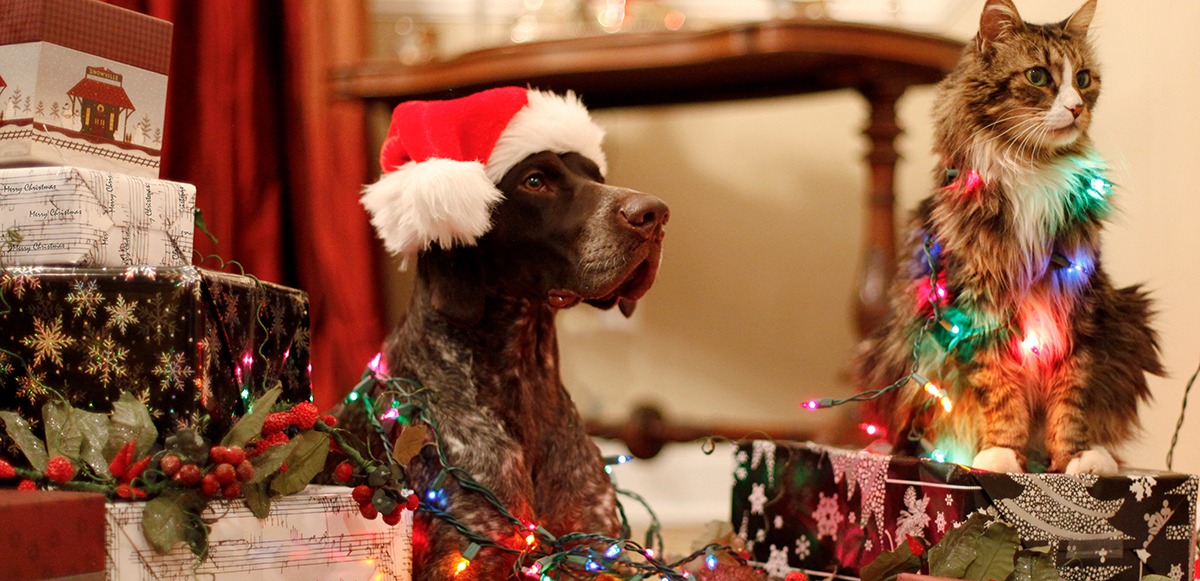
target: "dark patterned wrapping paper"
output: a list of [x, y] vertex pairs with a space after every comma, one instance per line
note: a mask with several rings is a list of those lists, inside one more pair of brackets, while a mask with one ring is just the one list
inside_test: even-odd
[[294, 402], [310, 399], [308, 296], [301, 291], [242, 276], [189, 267], [84, 269], [60, 267], [19, 267], [0, 270], [0, 406], [0, 410], [15, 410], [38, 427], [42, 405], [59, 393], [73, 406], [90, 411], [107, 412], [123, 390], [146, 403], [162, 436], [209, 415], [208, 435], [222, 435], [252, 400], [278, 382], [283, 385], [282, 399]]
[[1016, 527], [1026, 548], [1050, 546], [1061, 574], [1068, 581], [1095, 581], [1137, 579], [1149, 574], [1165, 575], [1177, 581], [1191, 578], [1195, 556], [1197, 491], [1200, 479], [1193, 475], [1144, 473], [1107, 477], [1087, 475], [989, 473], [924, 459], [869, 454], [805, 443], [757, 441], [738, 446], [732, 507], [732, 525], [748, 543], [754, 561], [779, 578], [792, 570], [803, 570], [816, 577], [835, 572], [841, 579], [855, 579], [861, 568], [911, 535], [935, 542], [974, 511], [985, 510]]

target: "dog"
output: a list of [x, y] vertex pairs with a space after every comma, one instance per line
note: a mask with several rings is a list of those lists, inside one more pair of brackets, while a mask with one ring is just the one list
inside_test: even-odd
[[[389, 375], [410, 379], [422, 386], [440, 434], [407, 465], [408, 486], [436, 499], [466, 527], [502, 546], [523, 550], [529, 530], [515, 526], [479, 493], [461, 488], [456, 478], [444, 476], [438, 453], [486, 487], [521, 523], [542, 527], [557, 537], [573, 531], [616, 537], [621, 529], [614, 490], [597, 447], [585, 433], [581, 418], [561, 380], [555, 322], [558, 311], [584, 303], [606, 310], [616, 306], [628, 317], [655, 280], [669, 207], [657, 197], [606, 183], [598, 130], [578, 117], [582, 105], [573, 99], [528, 90], [522, 112], [538, 126], [546, 116], [554, 118], [545, 136], [530, 138], [517, 131], [521, 146], [510, 152], [509, 132], [526, 129], [520, 115], [503, 129], [494, 149], [481, 155], [499, 197], [487, 203], [487, 223], [482, 227], [455, 225], [453, 234], [436, 226], [417, 253], [415, 289], [406, 318], [384, 343]], [[461, 573], [456, 568], [469, 541], [452, 526], [423, 510], [414, 517], [414, 580], [502, 579], [513, 575], [513, 555], [484, 546]], [[543, 99], [557, 107], [565, 102], [586, 136], [562, 144], [562, 116], [537, 108]], [[368, 192], [363, 199], [386, 243], [399, 244], [386, 231], [397, 220]], [[444, 105], [441, 114], [476, 128], [486, 125], [473, 117], [474, 109], [501, 110], [503, 106]], [[424, 111], [417, 117], [429, 124], [437, 111]], [[517, 101], [524, 89], [503, 89]], [[411, 118], [398, 131], [413, 129]], [[501, 112], [500, 126], [509, 116]]]

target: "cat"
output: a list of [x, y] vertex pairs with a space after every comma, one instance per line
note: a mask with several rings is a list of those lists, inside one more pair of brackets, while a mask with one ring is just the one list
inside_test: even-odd
[[891, 292], [889, 317], [878, 331], [859, 345], [851, 367], [854, 380], [867, 391], [898, 385], [867, 407], [888, 428], [895, 451], [933, 455], [994, 472], [1020, 472], [1045, 466], [1053, 472], [1115, 474], [1119, 468], [1111, 452], [1136, 433], [1138, 404], [1151, 398], [1145, 373], [1163, 374], [1155, 332], [1149, 327], [1150, 301], [1141, 287], [1115, 288], [1103, 268], [1100, 251], [1101, 226], [1111, 210], [1111, 183], [1088, 135], [1102, 77], [1088, 35], [1097, 0], [1089, 0], [1060, 24], [1037, 25], [1024, 22], [1011, 0], [987, 0], [977, 36], [965, 48], [955, 69], [937, 86], [934, 110], [938, 188], [916, 208]]

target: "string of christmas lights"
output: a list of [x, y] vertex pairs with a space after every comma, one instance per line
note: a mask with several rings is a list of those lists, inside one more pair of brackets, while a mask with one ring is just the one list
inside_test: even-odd
[[[968, 361], [982, 342], [992, 340], [1000, 341], [1011, 335], [1014, 340], [1014, 349], [1023, 356], [1037, 357], [1055, 352], [1057, 346], [1049, 343], [1061, 334], [1050, 319], [1036, 310], [1018, 325], [1014, 319], [1003, 324], [977, 325], [971, 314], [955, 306], [945, 283], [945, 273], [939, 269], [941, 248], [932, 232], [925, 237], [922, 249], [928, 277], [917, 286], [918, 307], [930, 309], [930, 314], [918, 329], [913, 341], [909, 373], [884, 388], [861, 391], [843, 399], [827, 398], [812, 399], [800, 405], [805, 409], [814, 410], [876, 399], [912, 383], [930, 396], [926, 407], [938, 405], [948, 414], [953, 410], [953, 401], [950, 394], [921, 373], [921, 350], [929, 336], [941, 347], [941, 359], [952, 356]], [[1067, 196], [1065, 218], [1069, 220], [1085, 220], [1105, 215], [1111, 208], [1108, 198], [1114, 185], [1103, 175], [1101, 164], [1090, 158], [1078, 158]], [[1051, 282], [1058, 292], [1077, 289], [1088, 283], [1094, 270], [1094, 257], [1083, 247], [1052, 252], [1050, 259]], [[947, 169], [943, 188], [947, 195], [957, 192], [963, 197], [978, 195], [985, 184], [978, 170], [971, 169], [964, 174], [956, 169]], [[872, 424], [863, 424], [861, 428], [870, 435], [877, 435], [882, 429]], [[933, 449], [932, 457], [945, 456]], [[914, 433], [909, 436], [920, 440], [920, 434]]]
[[[650, 513], [651, 521], [644, 544], [593, 533], [573, 532], [558, 537], [535, 523], [524, 522], [510, 512], [491, 490], [473, 478], [469, 472], [452, 464], [440, 445], [435, 447], [441, 471], [425, 491], [417, 491], [420, 499], [418, 509], [446, 523], [462, 534], [467, 543], [455, 568], [455, 575], [467, 570], [481, 549], [490, 548], [515, 557], [513, 573], [541, 581], [559, 578], [593, 579], [602, 575], [635, 581], [647, 580], [655, 576], [660, 579], [683, 580], [691, 575], [679, 568], [699, 558], [704, 558], [704, 566], [711, 570], [718, 566], [717, 552], [727, 552], [740, 564], [745, 565], [745, 560], [728, 546], [711, 544], [677, 561], [664, 563], [656, 554], [654, 547], [662, 544], [659, 521], [643, 498], [629, 491], [617, 489], [617, 494], [637, 500]], [[390, 442], [383, 421], [391, 419], [405, 426], [420, 422], [427, 426], [437, 443], [441, 441], [441, 432], [436, 418], [430, 413], [424, 387], [410, 379], [389, 376], [381, 372], [377, 356], [345, 399], [346, 405], [362, 401], [372, 427], [387, 453], [384, 458], [392, 459]], [[515, 549], [474, 531], [447, 508], [450, 504], [445, 485], [448, 477], [458, 484], [461, 493], [479, 495], [500, 515], [511, 524], [518, 537], [525, 539], [525, 549]], [[623, 505], [618, 501], [623, 536], [628, 536], [629, 528]], [[611, 466], [631, 460], [627, 455], [608, 459], [606, 470], [611, 474]], [[369, 395], [379, 387], [381, 391], [373, 398]], [[394, 465], [394, 469], [403, 474], [403, 466]]]

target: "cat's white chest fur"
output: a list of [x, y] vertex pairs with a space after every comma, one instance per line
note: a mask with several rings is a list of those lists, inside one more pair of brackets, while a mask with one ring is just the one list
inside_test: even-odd
[[1107, 166], [1093, 151], [1085, 155], [1061, 157], [1043, 165], [1030, 166], [1028, 162], [1019, 163], [1003, 155], [991, 155], [991, 161], [980, 161], [980, 172], [986, 183], [999, 182], [1009, 202], [1008, 222], [1018, 243], [1031, 253], [1040, 254], [1049, 252], [1056, 237], [1068, 221], [1071, 203], [1077, 195], [1076, 189], [1083, 175], [1103, 175]]

